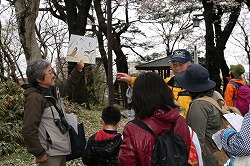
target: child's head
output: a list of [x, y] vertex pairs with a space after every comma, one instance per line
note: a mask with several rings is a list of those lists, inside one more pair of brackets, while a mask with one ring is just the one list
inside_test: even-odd
[[119, 110], [116, 108], [112, 106], [109, 106], [105, 107], [102, 111], [102, 115], [101, 117], [105, 125], [113, 125], [113, 126], [117, 125], [121, 118], [121, 114]]

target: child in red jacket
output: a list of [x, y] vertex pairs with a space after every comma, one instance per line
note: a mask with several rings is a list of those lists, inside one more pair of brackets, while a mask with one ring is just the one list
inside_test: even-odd
[[121, 134], [117, 132], [117, 127], [118, 128], [121, 116], [120, 111], [116, 108], [112, 106], [108, 106], [103, 109], [101, 119], [102, 129], [100, 130], [89, 138], [87, 145], [87, 147], [82, 157], [82, 159], [83, 163], [89, 166], [107, 165], [118, 166], [118, 154], [120, 147], [121, 142], [122, 144], [122, 136]]

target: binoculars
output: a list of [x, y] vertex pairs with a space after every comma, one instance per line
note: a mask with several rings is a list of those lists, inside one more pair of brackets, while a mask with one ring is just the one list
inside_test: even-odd
[[65, 117], [60, 117], [60, 119], [54, 119], [54, 121], [57, 127], [58, 127], [62, 134], [65, 134], [71, 127], [66, 120]]

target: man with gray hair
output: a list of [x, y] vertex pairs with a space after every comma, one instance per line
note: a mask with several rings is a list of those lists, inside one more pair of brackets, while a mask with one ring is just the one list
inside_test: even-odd
[[66, 166], [66, 155], [70, 154], [71, 152], [69, 133], [68, 132], [69, 126], [65, 118], [65, 112], [63, 104], [61, 97], [67, 96], [77, 85], [82, 75], [82, 70], [84, 66], [83, 61], [78, 62], [68, 79], [58, 83], [55, 82], [55, 76], [51, 63], [45, 60], [41, 59], [32, 62], [27, 68], [26, 74], [28, 79], [29, 84], [22, 86], [25, 90], [24, 94], [25, 98], [24, 114], [22, 131], [24, 140], [26, 144], [28, 152], [34, 155], [39, 166]]
[[[181, 87], [176, 83], [175, 79], [175, 75], [182, 72], [186, 70], [188, 66], [192, 64], [193, 60], [192, 55], [185, 49], [178, 49], [174, 51], [173, 52], [173, 53], [169, 62], [170, 62], [173, 75], [173, 76], [165, 78], [164, 80], [172, 91], [174, 95], [174, 98], [179, 106], [179, 110], [181, 114], [185, 117], [186, 117], [188, 111], [189, 105], [192, 100], [188, 93], [187, 94], [186, 90]], [[132, 87], [136, 78], [137, 77], [132, 77], [125, 73], [117, 73], [116, 76], [117, 80], [124, 81], [132, 85]]]

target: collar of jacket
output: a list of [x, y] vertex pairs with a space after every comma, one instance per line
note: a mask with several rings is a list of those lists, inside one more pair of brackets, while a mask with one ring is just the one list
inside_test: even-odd
[[45, 97], [51, 97], [55, 99], [56, 101], [58, 99], [56, 93], [57, 93], [56, 90], [56, 86], [53, 86], [49, 88], [45, 88], [38, 85], [33, 88], [36, 88], [39, 93], [40, 93]]
[[172, 77], [171, 77], [169, 81], [167, 83], [168, 85], [176, 88], [181, 88], [175, 78], [175, 76], [174, 76]]

